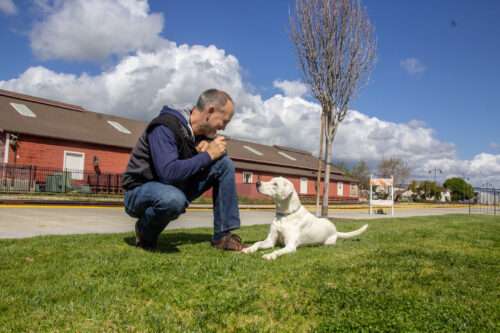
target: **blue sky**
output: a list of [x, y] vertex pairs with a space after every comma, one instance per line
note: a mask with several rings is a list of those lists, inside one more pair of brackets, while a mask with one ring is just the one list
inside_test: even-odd
[[[413, 153], [422, 155], [415, 162], [416, 175], [439, 164], [439, 155], [446, 155], [449, 172], [485, 178], [500, 171], [500, 102], [497, 96], [500, 89], [500, 25], [496, 23], [500, 14], [500, 1], [443, 0], [437, 1], [388, 1], [364, 0], [368, 14], [375, 27], [378, 43], [377, 62], [368, 84], [363, 87], [350, 107], [362, 114], [364, 124], [375, 124], [380, 128], [399, 131], [407, 124], [426, 134], [421, 140], [430, 142], [424, 147], [428, 154], [421, 152], [422, 146], [402, 153], [395, 148], [382, 150], [381, 157], [388, 157], [394, 152], [406, 158]], [[86, 82], [81, 73], [99, 81], [104, 73], [114, 71], [140, 51], [158, 53], [158, 39], [175, 43], [176, 56], [183, 52], [179, 45], [202, 46], [204, 54], [209, 54], [208, 46], [212, 45], [225, 54], [217, 61], [229, 64], [228, 72], [239, 76], [228, 89], [241, 84], [242, 95], [261, 98], [264, 114], [278, 103], [278, 96], [285, 95], [279, 102], [289, 106], [293, 96], [287, 96], [276, 82], [288, 81], [300, 84], [301, 75], [288, 33], [288, 15], [294, 1], [148, 1], [137, 7], [149, 20], [138, 25], [151, 39], [141, 45], [133, 33], [123, 34], [119, 24], [114, 33], [116, 39], [136, 38], [107, 51], [106, 57], [96, 57], [91, 51], [107, 42], [103, 39], [99, 45], [90, 45], [82, 54], [54, 52], [32, 44], [33, 40], [47, 38], [50, 19], [57, 17], [60, 26], [73, 15], [78, 15], [78, 10], [69, 11], [70, 3], [77, 4], [80, 0], [62, 1], [14, 1], [0, 0], [0, 38], [3, 45], [8, 45], [1, 53], [0, 86], [62, 100], [75, 96], [69, 102], [80, 104], [99, 112], [120, 113], [118, 106], [108, 102], [109, 108], [95, 104], [74, 92], [58, 97], [46, 79], [41, 89], [39, 85], [29, 84], [23, 76], [29, 68], [39, 67], [53, 72], [55, 78], [60, 79], [66, 74], [75, 76], [72, 80], [80, 86]], [[340, 147], [340, 159], [353, 161], [360, 158], [374, 160], [365, 150], [353, 155], [342, 154], [350, 148]], [[80, 31], [69, 28], [76, 40], [96, 27], [94, 23]], [[349, 134], [344, 133], [337, 144], [350, 144]], [[304, 106], [315, 102], [309, 95], [302, 95]], [[150, 89], [165, 91], [169, 85], [165, 82]], [[242, 121], [237, 133], [245, 135]], [[116, 3], [133, 3], [133, 0], [115, 0]], [[14, 4], [15, 10], [5, 9], [9, 2]], [[210, 57], [206, 66], [215, 66]], [[193, 75], [181, 80], [197, 80]], [[260, 142], [269, 139], [263, 134]], [[235, 66], [229, 56], [238, 61]], [[277, 144], [288, 140], [276, 139]], [[285, 126], [293, 126], [281, 119]], [[348, 124], [344, 128], [356, 130]], [[57, 45], [49, 39], [48, 45]], [[102, 1], [111, 5], [112, 0]], [[379, 143], [367, 141], [367, 145]]]

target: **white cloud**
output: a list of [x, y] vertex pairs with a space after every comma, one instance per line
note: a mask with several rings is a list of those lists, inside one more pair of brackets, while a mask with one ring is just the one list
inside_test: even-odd
[[308, 89], [307, 85], [302, 82], [297, 80], [293, 81], [284, 80], [282, 81], [276, 80], [273, 82], [273, 86], [282, 90], [286, 97], [301, 97], [305, 95], [308, 91]]
[[403, 69], [407, 71], [408, 74], [412, 75], [416, 75], [425, 72], [427, 68], [426, 67], [419, 59], [415, 58], [408, 58], [400, 61], [400, 65]]
[[121, 55], [141, 49], [150, 49], [162, 43], [159, 35], [163, 26], [163, 18], [161, 14], [149, 13], [149, 6], [147, 1], [133, 0], [78, 0], [56, 1], [38, 0], [37, 4], [41, 11], [42, 17], [40, 21], [35, 23], [30, 34], [31, 46], [35, 54], [43, 59], [88, 60], [101, 60], [111, 55]]
[[235, 116], [227, 131], [229, 135], [244, 139], [251, 141], [256, 141], [265, 144], [276, 144], [298, 148], [314, 152], [318, 151], [319, 141], [319, 133], [318, 129], [320, 106], [297, 97], [285, 97], [279, 94], [263, 101], [259, 95], [250, 95], [247, 97], [251, 103], [243, 106], [247, 111], [241, 114]]
[[15, 5], [12, 0], [0, 0], [0, 12], [2, 12], [7, 15], [14, 15], [17, 13], [17, 9]]
[[426, 161], [419, 166], [416, 171], [422, 175], [435, 168], [442, 170], [441, 179], [453, 177], [458, 177], [465, 178], [475, 186], [482, 186], [482, 184], [488, 183], [493, 184], [496, 188], [500, 188], [500, 155], [496, 155], [484, 153], [479, 153], [470, 160], [462, 160], [451, 158], [434, 159]]
[[139, 52], [132, 56], [126, 56], [115, 66], [95, 76], [58, 73], [41, 66], [28, 68], [19, 78], [0, 82], [3, 88], [81, 105], [91, 110], [145, 120], [150, 119], [156, 114], [162, 105], [167, 104], [177, 107], [184, 107], [194, 102], [200, 91], [212, 87], [226, 89], [237, 98], [243, 91], [238, 60], [213, 46], [206, 47], [182, 45], [178, 46], [174, 43], [165, 43], [161, 49], [148, 52]]
[[414, 119], [412, 120], [410, 120], [407, 124], [409, 127], [414, 128], [425, 127], [426, 125], [427, 124], [423, 121]]
[[370, 117], [357, 111], [351, 110], [344, 121], [340, 126], [334, 149], [340, 159], [352, 160], [365, 159], [371, 161], [381, 160], [381, 158], [398, 157], [411, 162], [420, 162], [424, 160], [445, 157], [453, 157], [455, 150], [453, 145], [439, 141], [434, 136], [433, 130], [424, 126], [416, 126], [417, 122], [413, 121], [407, 124], [403, 123], [395, 123], [381, 120], [375, 117]]

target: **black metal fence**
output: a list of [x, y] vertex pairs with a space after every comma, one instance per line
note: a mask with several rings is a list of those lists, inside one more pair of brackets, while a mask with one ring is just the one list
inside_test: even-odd
[[100, 193], [111, 194], [118, 194], [122, 193], [121, 185], [122, 181], [122, 174], [116, 174], [88, 172], [77, 170], [65, 170], [27, 165], [0, 164], [0, 192], [19, 193], [37, 192], [58, 193], [73, 193], [96, 194]]
[[471, 200], [470, 209], [469, 209], [471, 214], [475, 214], [500, 215], [500, 190], [492, 187], [474, 187], [474, 198], [475, 199]]

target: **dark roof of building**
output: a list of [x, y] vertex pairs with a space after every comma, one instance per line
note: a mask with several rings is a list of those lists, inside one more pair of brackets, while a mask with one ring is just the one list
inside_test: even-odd
[[[270, 166], [294, 168], [304, 169], [309, 176], [311, 171], [316, 171], [318, 167], [318, 159], [309, 152], [292, 148], [277, 145], [271, 146], [229, 138], [228, 143], [228, 153], [232, 159], [249, 163], [254, 163], [265, 164], [267, 169]], [[343, 172], [331, 165], [331, 173], [339, 176], [343, 175]]]
[[[78, 106], [12, 92], [0, 89], [0, 129], [8, 132], [103, 145], [132, 149], [148, 123], [116, 116], [92, 112]], [[317, 169], [318, 160], [310, 152], [282, 146], [269, 146], [228, 137], [228, 154], [236, 163], [237, 167], [258, 171], [262, 171], [312, 177]], [[37, 117], [29, 117], [19, 114], [11, 103], [26, 105]], [[357, 182], [357, 180], [343, 175], [343, 172], [331, 166], [331, 173], [334, 179]], [[122, 133], [111, 125], [109, 121], [119, 123], [128, 130], [129, 134]]]
[[[307, 169], [287, 166], [276, 165], [242, 161], [233, 156], [229, 153], [234, 162], [236, 168], [251, 171], [257, 171], [279, 175], [290, 175], [309, 178], [316, 177], [316, 171], [311, 169]], [[345, 176], [341, 174], [331, 172], [331, 180], [342, 181], [349, 182], [358, 183], [358, 180], [350, 177]]]
[[38, 104], [42, 104], [52, 106], [59, 107], [76, 111], [85, 111], [85, 109], [80, 106], [75, 105], [61, 102], [33, 96], [27, 95], [6, 90], [0, 89], [0, 95], [23, 101], [33, 102]]
[[[0, 90], [0, 128], [6, 131], [74, 141], [128, 148], [133, 147], [145, 126], [144, 122], [129, 119], [115, 116], [87, 111], [82, 107], [10, 92], [5, 90]], [[37, 117], [27, 117], [18, 113], [11, 103], [26, 105]], [[108, 121], [117, 122], [129, 130], [130, 134], [123, 133], [115, 129]]]

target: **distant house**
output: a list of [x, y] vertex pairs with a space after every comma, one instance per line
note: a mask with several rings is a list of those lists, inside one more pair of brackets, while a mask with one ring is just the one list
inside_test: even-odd
[[[416, 197], [420, 198], [424, 195], [424, 191], [422, 191], [414, 192], [410, 189], [406, 190], [398, 190], [396, 194], [396, 200], [399, 201], [405, 202], [409, 201], [413, 201]], [[441, 194], [439, 201], [442, 202], [450, 202], [451, 200], [451, 194], [448, 189], [447, 191], [446, 188]], [[424, 200], [434, 201], [437, 199], [433, 196], [431, 197], [426, 197], [426, 199]]]
[[[49, 168], [69, 170], [73, 182], [83, 185], [96, 175], [107, 174], [121, 175], [125, 170], [131, 150], [147, 125], [145, 122], [90, 111], [78, 106], [12, 92], [0, 89], [0, 162], [5, 166], [29, 166], [33, 168]], [[260, 197], [256, 190], [255, 183], [259, 180], [265, 181], [275, 176], [287, 177], [292, 181], [301, 197], [315, 196], [315, 182], [318, 159], [308, 152], [282, 146], [264, 145], [236, 139], [228, 138], [228, 154], [234, 162], [237, 171], [236, 178], [239, 195], [252, 198]], [[330, 200], [358, 201], [358, 181], [347, 176], [341, 171], [332, 166], [330, 188]], [[45, 180], [36, 175], [36, 182], [43, 184]]]
[[449, 190], [445, 189], [441, 194], [440, 201], [443, 202], [451, 202], [451, 192]]
[[407, 190], [401, 190], [397, 191], [396, 196], [396, 201], [413, 201], [413, 196], [414, 198], [415, 193], [409, 189]]

